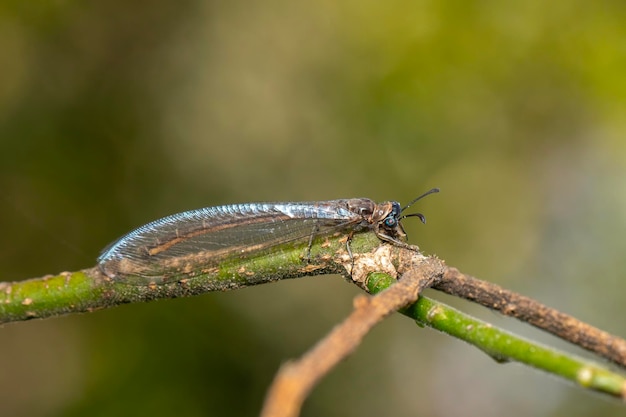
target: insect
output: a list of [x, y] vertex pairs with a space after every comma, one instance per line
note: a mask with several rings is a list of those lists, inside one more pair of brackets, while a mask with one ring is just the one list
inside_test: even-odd
[[[198, 209], [171, 215], [144, 225], [129, 233], [105, 248], [98, 259], [99, 267], [104, 274], [116, 281], [142, 285], [166, 283], [185, 275], [191, 277], [199, 270], [217, 266], [223, 261], [235, 258], [245, 258], [263, 251], [271, 252], [272, 248], [289, 242], [298, 243], [309, 242], [309, 250], [314, 238], [344, 231], [350, 238], [352, 234], [364, 231], [373, 231], [379, 239], [401, 246], [409, 246], [404, 242], [406, 235], [401, 223], [402, 219], [415, 216], [425, 223], [425, 217], [421, 213], [401, 214], [422, 197], [440, 191], [436, 187], [418, 197], [402, 208], [398, 202], [392, 201], [378, 203], [366, 198], [358, 198], [311, 202], [253, 203], [238, 204]], [[347, 252], [351, 253], [348, 239]]]

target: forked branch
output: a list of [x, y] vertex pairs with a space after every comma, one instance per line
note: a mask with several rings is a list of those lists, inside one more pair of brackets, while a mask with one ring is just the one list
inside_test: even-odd
[[333, 329], [328, 335], [305, 354], [301, 359], [283, 364], [268, 393], [262, 414], [263, 417], [294, 417], [298, 415], [303, 402], [315, 384], [343, 359], [356, 349], [366, 334], [378, 323], [392, 313], [417, 301], [420, 292], [440, 279], [444, 271], [443, 263], [433, 258], [430, 263], [425, 263], [426, 258], [414, 252], [414, 259], [405, 270], [397, 284], [373, 297], [359, 296], [354, 300], [354, 310], [344, 321]]

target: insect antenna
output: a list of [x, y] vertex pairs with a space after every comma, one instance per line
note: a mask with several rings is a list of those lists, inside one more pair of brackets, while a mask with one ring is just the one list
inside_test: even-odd
[[434, 188], [419, 196], [410, 202], [401, 209], [401, 212], [403, 212], [408, 208], [421, 199], [431, 194], [437, 193], [441, 190], [438, 188]]
[[404, 219], [408, 217], [418, 217], [423, 224], [427, 223], [426, 222], [426, 219], [424, 215], [420, 213], [413, 213], [405, 215], [404, 215], [399, 218], [398, 220], [400, 220]]
[[[421, 199], [431, 194], [437, 193], [441, 190], [438, 188], [432, 188], [432, 189], [424, 193], [413, 200], [406, 205], [401, 209], [401, 213], [405, 211], [408, 208]], [[420, 213], [410, 213], [412, 214], [407, 214], [400, 217], [399, 217], [398, 221], [404, 219], [408, 217], [418, 217], [422, 223], [426, 224], [426, 219], [424, 215]]]

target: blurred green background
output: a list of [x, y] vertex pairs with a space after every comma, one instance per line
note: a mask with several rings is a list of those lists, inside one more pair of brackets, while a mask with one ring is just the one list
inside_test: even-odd
[[[417, 204], [429, 223], [407, 222], [410, 241], [463, 271], [517, 290], [616, 334], [626, 337], [626, 279], [626, 3], [621, 1], [571, 2], [297, 1], [60, 1], [0, 2], [0, 214], [4, 223], [0, 251], [3, 280], [18, 280], [93, 266], [102, 247], [141, 224], [171, 213], [204, 206], [251, 201], [316, 200], [351, 197], [406, 201], [436, 185], [443, 191]], [[337, 276], [305, 278], [233, 292], [123, 307], [84, 315], [6, 325], [0, 331], [0, 414], [4, 416], [256, 416], [273, 375], [283, 361], [301, 354], [349, 312], [357, 289]], [[303, 416], [548, 416], [623, 415], [623, 406], [518, 365], [499, 365], [472, 347], [418, 326], [404, 317], [393, 317], [377, 327], [357, 353], [341, 365], [313, 392], [303, 411]], [[526, 335], [552, 343], [552, 339], [490, 312], [452, 300], [466, 310]]]

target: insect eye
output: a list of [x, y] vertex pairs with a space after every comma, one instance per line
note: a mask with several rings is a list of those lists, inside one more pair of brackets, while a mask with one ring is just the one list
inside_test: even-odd
[[396, 226], [397, 224], [397, 219], [393, 216], [388, 216], [384, 221], [384, 225], [391, 228]]
[[392, 209], [392, 214], [395, 214], [393, 215], [398, 216], [401, 212], [402, 211], [400, 206], [399, 203], [395, 202], [393, 202]]

